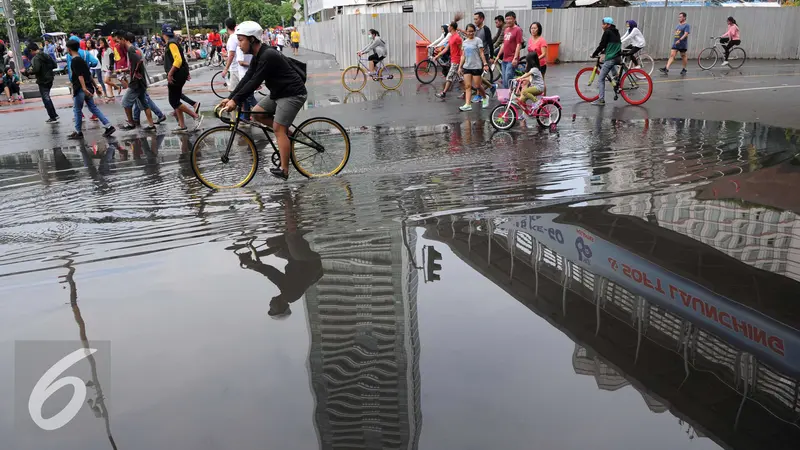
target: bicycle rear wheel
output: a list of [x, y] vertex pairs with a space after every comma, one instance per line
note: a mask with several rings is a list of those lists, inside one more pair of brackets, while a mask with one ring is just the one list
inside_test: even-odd
[[709, 47], [702, 50], [698, 56], [698, 64], [701, 69], [705, 70], [709, 70], [715, 66], [717, 62], [718, 58], [718, 53], [714, 47]]
[[222, 77], [222, 71], [218, 71], [212, 78], [211, 83], [211, 87], [213, 92], [217, 97], [222, 98], [227, 98], [229, 93], [227, 85], [227, 79], [224, 77]]
[[600, 82], [605, 82], [605, 80], [599, 80], [599, 68], [596, 74], [593, 71], [595, 67], [587, 67], [580, 70], [576, 75], [574, 84], [576, 91], [580, 98], [587, 102], [593, 102], [599, 98], [599, 90], [598, 86]]
[[331, 119], [318, 117], [309, 119], [301, 123], [293, 132], [291, 160], [297, 171], [306, 177], [323, 177], [335, 175], [342, 171], [349, 159], [350, 153], [350, 141], [346, 130], [337, 122]]
[[343, 85], [349, 92], [358, 92], [362, 90], [366, 84], [367, 80], [367, 74], [360, 66], [350, 66], [343, 71], [341, 79]]
[[746, 60], [746, 52], [742, 48], [738, 47], [734, 47], [734, 48], [730, 50], [729, 55], [728, 61], [729, 63], [729, 67], [733, 69], [738, 69], [743, 65]]
[[[230, 127], [226, 126], [222, 126], [208, 129], [198, 137], [191, 150], [191, 164], [193, 172], [200, 182], [211, 189], [221, 189], [243, 187], [251, 181], [257, 171], [258, 161], [258, 152], [250, 136], [238, 129], [232, 134]], [[225, 156], [226, 150], [230, 143], [230, 152]]]
[[378, 78], [380, 83], [386, 90], [395, 90], [399, 88], [403, 81], [403, 73], [401, 68], [394, 64], [387, 64], [379, 71]]
[[653, 58], [647, 54], [641, 54], [636, 56], [639, 60], [640, 64], [641, 71], [642, 70], [649, 75], [652, 75], [655, 65]]
[[653, 86], [650, 76], [640, 69], [632, 69], [624, 74], [620, 81], [620, 93], [624, 100], [632, 105], [640, 105], [646, 102], [651, 97]]
[[415, 75], [419, 82], [423, 84], [429, 84], [433, 82], [436, 78], [438, 70], [437, 65], [429, 59], [428, 60], [424, 60], [417, 64], [415, 68]]
[[513, 105], [501, 104], [493, 109], [491, 115], [491, 122], [493, 127], [499, 130], [505, 131], [513, 127], [517, 119], [517, 111]]

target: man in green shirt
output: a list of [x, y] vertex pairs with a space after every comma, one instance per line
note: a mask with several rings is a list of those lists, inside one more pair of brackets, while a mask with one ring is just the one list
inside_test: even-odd
[[56, 61], [49, 55], [41, 51], [36, 43], [32, 43], [27, 46], [28, 50], [33, 57], [29, 68], [22, 73], [28, 77], [35, 76], [41, 97], [49, 117], [46, 123], [51, 124], [57, 123], [59, 118], [57, 114], [50, 96], [50, 92], [53, 86], [54, 78], [54, 74], [53, 70], [58, 67]]

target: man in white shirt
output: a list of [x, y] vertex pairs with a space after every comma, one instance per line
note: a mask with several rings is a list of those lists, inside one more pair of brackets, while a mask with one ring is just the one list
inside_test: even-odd
[[276, 38], [278, 51], [282, 52], [283, 48], [285, 44], [285, 36], [283, 32], [279, 32]]
[[[237, 46], [236, 53], [236, 62], [238, 65], [238, 70], [239, 80], [243, 79], [248, 69], [253, 56], [252, 54], [245, 54], [240, 47]], [[249, 113], [253, 107], [258, 104], [254, 93], [248, 98], [243, 110], [245, 113], [243, 118], [246, 120], [250, 120]]]
[[236, 21], [232, 18], [227, 18], [225, 21], [225, 25], [228, 32], [228, 37], [226, 47], [228, 53], [226, 65], [225, 69], [223, 71], [223, 78], [227, 77], [230, 73], [230, 77], [228, 81], [228, 88], [230, 92], [234, 91], [240, 79], [240, 66], [237, 60], [238, 39], [235, 33]]

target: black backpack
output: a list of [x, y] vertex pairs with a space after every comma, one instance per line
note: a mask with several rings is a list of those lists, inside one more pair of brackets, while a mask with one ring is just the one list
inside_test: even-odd
[[307, 65], [303, 62], [298, 60], [284, 55], [290, 67], [294, 69], [300, 77], [304, 83], [307, 81]]

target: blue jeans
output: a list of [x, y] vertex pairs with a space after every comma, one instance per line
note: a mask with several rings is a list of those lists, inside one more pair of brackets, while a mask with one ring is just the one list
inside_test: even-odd
[[[159, 118], [164, 117], [164, 113], [160, 109], [152, 100], [149, 95], [150, 94], [145, 94], [145, 97], [147, 105], [151, 110], [155, 117]], [[133, 110], [133, 117], [135, 122], [139, 122], [140, 118], [141, 111], [139, 107], [138, 102], [134, 103]]]
[[58, 116], [55, 109], [50, 95], [50, 91], [52, 87], [52, 83], [47, 84], [39, 84], [39, 91], [41, 95], [42, 101], [50, 118], [50, 119], [54, 119]]
[[507, 62], [503, 61], [501, 64], [501, 73], [503, 88], [509, 89], [510, 84], [510, 80], [514, 79], [514, 68], [511, 62]]
[[95, 69], [91, 69], [92, 76], [97, 80], [99, 85], [100, 85], [103, 92], [103, 94], [105, 97], [107, 93], [104, 81], [102, 75], [102, 69], [98, 68], [93, 68]]
[[618, 56], [609, 60], [605, 60], [601, 67], [599, 83], [599, 99], [604, 100], [605, 95], [606, 81], [606, 77], [610, 72], [613, 79], [617, 74], [616, 67], [614, 66], [621, 64], [621, 58]]
[[97, 116], [104, 127], [110, 126], [110, 123], [93, 101], [93, 97], [86, 97], [84, 91], [78, 91], [73, 99], [73, 105], [75, 124], [75, 128], [78, 133], [82, 133], [82, 109], [85, 103], [91, 113]]

